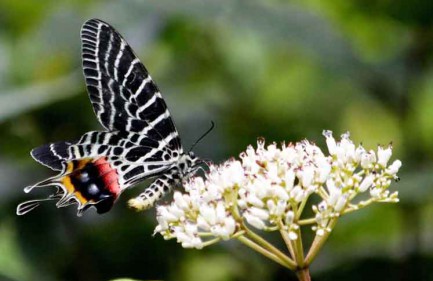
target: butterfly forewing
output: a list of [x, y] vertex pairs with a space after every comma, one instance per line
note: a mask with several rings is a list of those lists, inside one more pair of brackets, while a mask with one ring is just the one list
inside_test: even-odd
[[138, 133], [148, 135], [155, 139], [164, 139], [171, 134], [176, 134], [170, 144], [173, 149], [180, 149], [181, 147], [177, 132], [166, 105], [156, 85], [143, 65], [136, 56], [131, 48], [118, 32], [105, 22], [93, 18], [84, 24], [81, 31], [83, 67], [87, 87], [91, 102], [97, 117], [103, 126], [109, 130], [117, 130]]

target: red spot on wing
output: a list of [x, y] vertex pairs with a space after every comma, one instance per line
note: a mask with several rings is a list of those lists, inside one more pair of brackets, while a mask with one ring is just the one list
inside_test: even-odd
[[113, 168], [108, 161], [106, 157], [101, 157], [94, 162], [108, 191], [110, 191], [115, 197], [116, 199], [119, 195], [121, 190], [118, 181], [118, 175], [116, 169]]

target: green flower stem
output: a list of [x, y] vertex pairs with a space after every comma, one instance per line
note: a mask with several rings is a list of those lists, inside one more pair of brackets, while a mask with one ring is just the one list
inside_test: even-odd
[[199, 232], [198, 235], [200, 237], [214, 237], [214, 234], [213, 234], [209, 232]]
[[239, 231], [232, 235], [232, 238], [238, 238], [240, 236], [245, 234], [245, 231], [243, 230], [241, 231]]
[[349, 207], [347, 208], [339, 214], [343, 215], [346, 214], [347, 214], [360, 209], [364, 207], [352, 208], [354, 207]]
[[280, 229], [280, 233], [289, 251], [292, 258], [293, 260], [295, 257], [295, 253], [292, 243], [293, 242], [289, 239], [288, 234], [288, 233], [281, 228]]
[[255, 233], [251, 230], [244, 224], [243, 223], [243, 227], [245, 231], [246, 236], [250, 239], [254, 241], [256, 243], [267, 249], [277, 256], [282, 260], [289, 265], [292, 270], [294, 270], [297, 266], [295, 262], [290, 258], [270, 243]]
[[[305, 261], [305, 265], [309, 265], [316, 256], [320, 250], [323, 245], [326, 241], [330, 234], [330, 232], [326, 231], [325, 231], [324, 235], [320, 236], [316, 235], [316, 236], [310, 248], [306, 258]], [[328, 226], [331, 230], [334, 228], [338, 220], [338, 218], [332, 218], [329, 223]]]
[[214, 239], [204, 242], [203, 242], [202, 246], [204, 247], [202, 248], [209, 246], [218, 242], [222, 239], [219, 238], [214, 238]]
[[330, 197], [329, 196], [327, 192], [323, 186], [320, 186], [318, 190], [317, 191], [318, 195], [324, 200], [326, 200]]
[[294, 242], [295, 257], [294, 257], [298, 267], [303, 268], [304, 266], [304, 253], [302, 241], [302, 237], [300, 228], [297, 228], [296, 230], [297, 238]]
[[296, 213], [296, 220], [299, 220], [304, 208], [309, 197], [308, 195], [305, 199], [304, 197], [304, 199], [299, 206], [299, 207]]
[[282, 260], [277, 256], [269, 251], [260, 246], [251, 240], [244, 236], [239, 236], [237, 239], [249, 247], [263, 255], [272, 260], [287, 268], [291, 270], [296, 270], [294, 269], [296, 268]]
[[309, 281], [311, 280], [309, 272], [308, 264], [305, 264], [304, 259], [304, 253], [302, 241], [302, 236], [300, 228], [295, 229], [298, 238], [294, 241], [290, 240], [288, 232], [284, 230], [284, 226], [282, 222], [279, 222], [280, 228], [280, 232], [292, 256], [295, 260], [297, 265], [296, 273], [299, 281]]
[[[231, 213], [242, 229], [242, 230], [248, 238], [244, 236], [240, 236], [236, 237], [238, 239], [245, 244], [246, 244], [269, 258], [273, 259], [272, 256], [278, 259], [277, 262], [290, 269], [293, 270], [296, 268], [295, 262], [267, 241], [255, 233], [246, 226], [239, 212], [237, 205], [236, 197], [237, 191], [237, 187], [235, 191], [225, 196], [225, 201], [231, 205], [230, 210]], [[272, 257], [269, 256], [270, 254]]]
[[292, 256], [296, 263], [298, 268], [304, 266], [304, 253], [302, 241], [302, 237], [300, 228], [297, 228], [295, 231], [297, 235], [297, 239], [293, 241], [289, 237], [289, 233], [285, 230], [286, 228], [282, 221], [279, 221], [280, 232]]
[[316, 219], [315, 218], [311, 218], [309, 219], [303, 219], [298, 221], [297, 224], [301, 226], [301, 225], [305, 225], [312, 224], [316, 223]]
[[230, 207], [230, 212], [234, 218], [234, 219], [240, 223], [242, 223], [242, 218], [239, 212], [237, 204], [237, 194], [239, 187], [237, 186], [235, 186], [233, 190], [230, 192], [225, 194], [224, 196], [224, 200]]
[[367, 199], [369, 200], [362, 201], [359, 203], [355, 205], [350, 205], [344, 209], [341, 213], [341, 215], [353, 212], [365, 207], [375, 202], [377, 202], [376, 201], [372, 199]]

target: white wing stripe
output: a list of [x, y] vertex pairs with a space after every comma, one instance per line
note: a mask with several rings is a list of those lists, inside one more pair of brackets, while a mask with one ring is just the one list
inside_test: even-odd
[[117, 55], [114, 65], [114, 76], [116, 81], [118, 81], [118, 68], [120, 61], [121, 58], [126, 45], [124, 41], [122, 39], [120, 49], [118, 54]]
[[[89, 39], [87, 38], [82, 38], [83, 43], [89, 43], [94, 45], [98, 43], [97, 42]], [[98, 30], [99, 32], [99, 29]]]
[[156, 94], [151, 97], [153, 98], [151, 98], [141, 107], [139, 109], [137, 113], [137, 115], [143, 112], [144, 111], [151, 105], [156, 101], [157, 96]]
[[151, 78], [149, 74], [142, 82], [138, 89], [137, 90], [134, 94], [134, 97], [137, 97], [141, 92], [144, 88], [147, 83], [151, 81]]
[[62, 157], [58, 154], [57, 153], [54, 148], [54, 143], [52, 144], [50, 144], [50, 150], [54, 156], [58, 158], [58, 159], [62, 159]]
[[104, 60], [105, 61], [104, 66], [107, 72], [108, 72], [109, 66], [109, 60], [108, 62], [111, 53], [112, 45], [112, 36], [113, 36], [110, 32], [110, 38], [108, 44], [107, 51], [105, 55]]
[[[178, 136], [176, 131], [171, 133], [167, 137], [160, 141], [159, 140], [159, 144], [157, 148], [154, 148], [145, 155], [137, 160], [136, 162], [143, 162], [147, 159], [152, 157], [155, 153], [163, 149], [170, 141]], [[178, 159], [176, 158], [172, 158], [173, 163], [176, 163]]]
[[89, 35], [97, 36], [97, 33], [92, 30], [88, 28], [84, 30], [83, 31], [83, 35], [84, 33], [84, 32], [89, 33], [91, 34]]
[[150, 126], [153, 127], [162, 120], [170, 117], [169, 111], [167, 109], [164, 113], [159, 116], [154, 121], [150, 122]]
[[[112, 86], [115, 81], [112, 79], [110, 79], [108, 86], [109, 89], [111, 93], [110, 96], [110, 100], [109, 102], [111, 106], [111, 108], [114, 108], [114, 102], [116, 93], [113, 92]], [[113, 126], [115, 118], [116, 112], [115, 110], [111, 110], [110, 121], [110, 126]]]
[[93, 62], [94, 63], [98, 63], [99, 61], [97, 58], [95, 59], [84, 58], [83, 61]]
[[131, 73], [135, 65], [135, 64], [139, 63], [139, 59], [137, 58], [135, 58], [132, 62], [126, 74], [125, 75], [124, 79], [122, 83], [122, 86], [126, 86], [125, 85], [127, 81], [127, 79]]

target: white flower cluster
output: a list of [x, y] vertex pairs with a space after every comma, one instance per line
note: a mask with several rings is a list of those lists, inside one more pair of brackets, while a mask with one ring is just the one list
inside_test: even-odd
[[[225, 197], [230, 195], [236, 187], [240, 185], [244, 178], [243, 170], [239, 161], [228, 161], [220, 166], [211, 166], [205, 183], [201, 177], [196, 177], [183, 184], [186, 194], [176, 191], [173, 196], [174, 200], [169, 206], [157, 206], [157, 215], [158, 225], [155, 230], [155, 233], [159, 232], [167, 239], [176, 237], [178, 242], [185, 248], [201, 248], [206, 245], [205, 238], [215, 237], [226, 240], [230, 238], [236, 232], [236, 222], [234, 218], [231, 214], [230, 207]], [[208, 240], [209, 243], [215, 240]]]
[[[348, 134], [343, 134], [340, 142], [336, 142], [330, 131], [324, 131], [330, 156], [326, 156], [316, 145], [305, 140], [295, 144], [282, 144], [280, 148], [274, 143], [265, 147], [264, 140], [259, 140], [257, 150], [250, 146], [240, 156], [240, 161], [230, 160], [219, 166], [211, 166], [205, 180], [200, 177], [195, 177], [184, 183], [185, 193], [175, 192], [173, 201], [170, 205], [157, 207], [157, 215], [158, 225], [155, 230], [167, 239], [176, 238], [183, 247], [201, 248], [222, 239], [226, 240], [237, 235], [242, 235], [247, 223], [254, 228], [268, 231], [277, 230], [285, 231], [291, 240], [298, 239], [297, 231], [300, 225], [302, 212], [311, 194], [318, 194], [322, 200], [318, 205], [312, 205], [316, 217], [310, 220], [317, 235], [323, 235], [325, 231], [330, 231], [329, 221], [349, 210], [353, 210], [376, 201], [383, 202], [398, 202], [397, 193], [390, 194], [387, 189], [401, 166], [401, 162], [397, 160], [389, 166], [387, 165], [392, 153], [391, 145], [386, 148], [379, 147], [377, 152], [367, 151], [361, 146], [356, 147], [350, 139]], [[371, 198], [356, 204], [351, 201], [358, 194], [368, 190]]]
[[299, 227], [294, 221], [297, 216], [298, 206], [307, 200], [309, 196], [316, 191], [327, 179], [331, 170], [330, 158], [325, 157], [318, 147], [305, 140], [296, 144], [282, 144], [280, 149], [274, 142], [265, 148], [264, 141], [259, 140], [257, 150], [250, 146], [240, 156], [245, 175], [245, 180], [239, 190], [238, 206], [243, 210], [243, 216], [248, 223], [258, 229], [270, 230], [282, 228], [288, 231], [291, 239], [297, 239], [295, 230]]
[[[349, 137], [349, 133], [342, 134], [340, 142], [336, 142], [332, 135], [332, 131], [324, 131], [323, 134], [326, 138], [327, 147], [330, 155], [332, 168], [325, 185], [321, 189], [319, 193], [323, 200], [321, 203], [313, 207], [316, 217], [317, 226], [312, 228], [317, 231], [317, 235], [323, 235], [325, 231], [332, 231], [328, 226], [330, 218], [338, 216], [345, 211], [352, 211], [369, 204], [373, 202], [398, 202], [398, 192], [390, 193], [388, 189], [392, 181], [398, 179], [397, 173], [402, 164], [400, 160], [395, 160], [391, 165], [387, 166], [392, 153], [392, 146], [388, 145], [386, 148], [379, 146], [377, 152], [373, 150], [366, 151], [361, 145], [356, 147]], [[370, 199], [356, 203], [351, 202], [356, 196], [369, 190]]]

